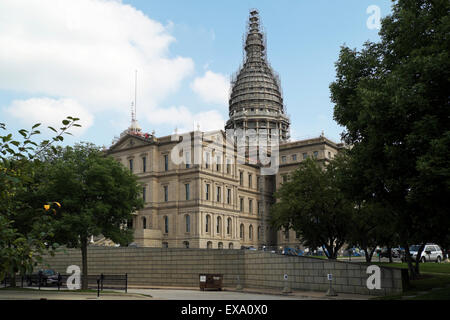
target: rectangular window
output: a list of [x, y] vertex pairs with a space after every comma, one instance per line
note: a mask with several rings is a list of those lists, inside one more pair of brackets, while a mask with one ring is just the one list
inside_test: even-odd
[[143, 157], [142, 160], [143, 168], [143, 172], [146, 172], [146, 157]]
[[257, 188], [260, 192], [262, 190], [261, 179], [262, 178], [258, 176], [257, 179]]
[[209, 194], [210, 190], [209, 192], [210, 186], [209, 184], [206, 184], [206, 200], [209, 200]]
[[185, 184], [185, 188], [186, 200], [190, 200], [190, 186], [189, 184]]
[[286, 156], [282, 156], [282, 163], [286, 163]]
[[227, 159], [227, 167], [226, 171], [227, 169], [227, 174], [230, 174], [231, 170], [231, 166], [230, 161], [231, 160]]
[[129, 163], [130, 172], [133, 172], [133, 159], [131, 159], [130, 158]]
[[168, 155], [164, 155], [164, 171], [168, 171], [169, 170], [168, 159]]
[[313, 155], [314, 153], [314, 158], [317, 158], [318, 156], [318, 151], [314, 151]]
[[186, 152], [185, 158], [186, 168], [187, 169], [191, 168], [190, 167], [191, 160], [190, 153], [191, 152]]
[[252, 174], [248, 174], [248, 182], [249, 188], [252, 188]]
[[216, 158], [216, 171], [219, 172], [221, 171], [220, 162], [221, 164], [221, 158], [222, 157], [218, 156]]
[[165, 229], [164, 229], [166, 234], [170, 233], [169, 232], [169, 220], [168, 216], [165, 216], [164, 219]]
[[230, 204], [231, 202], [231, 189], [227, 189], [227, 204]]
[[332, 159], [330, 158], [332, 158], [331, 153], [332, 152], [328, 152], [328, 158]]
[[252, 209], [253, 209], [252, 203], [253, 205], [253, 203], [252, 199], [249, 199], [249, 211], [252, 215], [253, 211]]
[[302, 153], [303, 159], [307, 159], [308, 158], [308, 154], [307, 153], [303, 153], [303, 155]]
[[217, 202], [220, 202], [221, 200], [221, 187], [217, 187]]
[[206, 161], [205, 166], [207, 170], [209, 167], [210, 159], [210, 155], [208, 151], [206, 154]]
[[168, 202], [168, 186], [164, 186], [164, 201], [167, 202]]
[[241, 172], [239, 174], [240, 184], [242, 187], [243, 183], [243, 172]]
[[297, 161], [297, 154], [293, 154], [292, 157], [292, 161]]
[[257, 214], [260, 215], [261, 213], [261, 209], [262, 209], [261, 205], [262, 205], [261, 201], [258, 201], [257, 204]]
[[186, 233], [190, 233], [190, 216], [188, 215], [185, 216], [186, 228]]
[[142, 197], [145, 204], [146, 201], [146, 187], [143, 187], [142, 193]]
[[240, 198], [240, 211], [243, 212], [244, 203], [244, 199], [242, 198]]

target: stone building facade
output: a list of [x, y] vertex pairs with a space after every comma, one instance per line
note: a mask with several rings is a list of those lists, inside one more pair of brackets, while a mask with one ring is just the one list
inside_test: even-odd
[[[312, 139], [297, 141], [289, 141], [289, 121], [283, 102], [280, 81], [268, 62], [265, 53], [265, 36], [260, 30], [259, 16], [257, 10], [251, 10], [245, 44], [246, 58], [244, 64], [233, 78], [229, 106], [229, 118], [224, 130], [209, 132], [194, 131], [186, 133], [160, 137], [142, 132], [134, 117], [131, 125], [106, 152], [134, 172], [142, 184], [145, 207], [135, 214], [129, 226], [134, 229], [135, 241], [138, 246], [149, 247], [239, 249], [243, 246], [284, 246], [301, 247], [300, 242], [293, 231], [272, 230], [269, 224], [270, 206], [275, 202], [274, 193], [304, 158], [312, 157], [325, 162], [333, 158], [343, 146], [322, 136]], [[270, 175], [264, 172], [264, 166], [259, 155], [265, 153], [277, 167]], [[239, 140], [245, 147], [240, 149]]]

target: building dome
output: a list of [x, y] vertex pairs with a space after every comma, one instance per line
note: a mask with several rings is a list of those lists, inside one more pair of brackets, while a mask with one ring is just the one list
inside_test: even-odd
[[266, 55], [266, 46], [264, 34], [260, 30], [259, 14], [257, 10], [252, 10], [250, 14], [244, 47], [246, 56], [244, 64], [232, 79], [231, 88], [232, 88], [229, 101], [229, 114], [230, 118], [226, 125], [226, 129], [235, 129], [239, 128], [244, 129], [269, 129], [271, 134], [278, 134], [281, 140], [285, 140], [289, 138], [289, 120], [285, 113], [280, 82], [278, 75], [274, 72], [267, 60]]

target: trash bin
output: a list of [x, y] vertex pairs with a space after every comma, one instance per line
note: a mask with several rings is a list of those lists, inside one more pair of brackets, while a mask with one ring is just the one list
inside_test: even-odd
[[222, 290], [223, 276], [222, 274], [199, 274], [199, 282], [200, 290], [204, 291], [206, 289], [211, 289]]

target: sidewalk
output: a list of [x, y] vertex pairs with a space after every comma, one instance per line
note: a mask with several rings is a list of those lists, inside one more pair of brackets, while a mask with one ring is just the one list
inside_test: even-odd
[[97, 297], [97, 292], [72, 292], [68, 290], [59, 291], [55, 288], [42, 288], [39, 291], [37, 288], [21, 289], [12, 289], [0, 290], [0, 300], [150, 300], [225, 300], [368, 300], [373, 296], [341, 293], [334, 297], [326, 296], [324, 292], [304, 291], [295, 290], [290, 293], [284, 294], [280, 290], [272, 289], [267, 289], [245, 288], [242, 290], [236, 290], [236, 288], [226, 287], [221, 291], [211, 290], [202, 291], [197, 287], [180, 287], [158, 286], [128, 286], [128, 293], [125, 293], [121, 290], [107, 290], [100, 293], [100, 297]]
[[[328, 300], [368, 300], [374, 297], [373, 296], [356, 294], [338, 293], [338, 296], [326, 296], [324, 292], [306, 291], [293, 290], [291, 293], [285, 294], [280, 290], [272, 289], [246, 288], [242, 290], [236, 290], [236, 288], [228, 287], [224, 287], [221, 292], [247, 293], [252, 294], [271, 295], [296, 299], [307, 298], [305, 299]], [[197, 287], [187, 287], [159, 286], [137, 286], [129, 285], [128, 288], [132, 290], [133, 289], [171, 290], [181, 290], [202, 291]], [[216, 291], [207, 291], [210, 292], [218, 292]]]
[[27, 290], [19, 289], [8, 289], [6, 290], [0, 290], [0, 300], [149, 300], [153, 298], [149, 296], [141, 294], [131, 293], [101, 292], [98, 298], [96, 292], [77, 292], [61, 291], [49, 289], [45, 290], [31, 289]]

